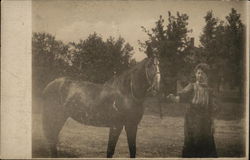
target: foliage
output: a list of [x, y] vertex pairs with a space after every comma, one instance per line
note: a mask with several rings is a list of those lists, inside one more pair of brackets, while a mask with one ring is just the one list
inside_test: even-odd
[[71, 52], [74, 56], [72, 61], [74, 69], [76, 68], [75, 76], [81, 79], [97, 83], [103, 83], [109, 79], [115, 74], [119, 74], [130, 67], [130, 61], [132, 56], [132, 52], [133, 48], [127, 43], [126, 44], [124, 39], [120, 37], [116, 40], [111, 37], [104, 42], [101, 37], [95, 33], [90, 35], [86, 40], [82, 40], [78, 43], [73, 43], [69, 44], [75, 49]]
[[201, 61], [208, 63], [212, 67], [211, 78], [212, 82], [218, 91], [221, 83], [228, 83], [232, 86], [239, 86], [242, 90], [243, 76], [242, 78], [243, 72], [243, 66], [244, 44], [244, 26], [240, 19], [240, 14], [237, 13], [235, 9], [232, 9], [230, 14], [226, 18], [226, 23], [214, 17], [212, 11], [207, 12], [207, 15], [203, 18], [205, 18], [206, 25], [203, 29], [203, 33], [200, 38], [201, 45], [202, 49], [202, 57]]
[[65, 67], [67, 66], [67, 58], [68, 46], [64, 44], [60, 41], [55, 40], [55, 37], [49, 34], [45, 33], [33, 33], [32, 42], [32, 66], [33, 86], [38, 88], [36, 89], [38, 90], [42, 90], [48, 82], [59, 76], [63, 75], [65, 71]]
[[156, 53], [160, 60], [160, 66], [162, 82], [162, 92], [167, 93], [172, 92], [176, 92], [176, 85], [172, 84], [176, 84], [178, 73], [184, 70], [187, 63], [183, 60], [187, 53], [185, 50], [190, 44], [190, 40], [187, 34], [192, 31], [187, 29], [188, 21], [187, 23], [188, 17], [186, 14], [180, 14], [178, 11], [175, 17], [168, 11], [168, 19], [167, 17], [168, 22], [166, 26], [164, 24], [164, 20], [162, 16], [160, 16], [158, 21], [156, 21], [155, 26], [150, 32], [144, 27], [142, 27], [143, 31], [148, 35], [149, 39], [143, 43], [141, 41], [141, 47], [145, 49], [147, 56], [151, 56]]
[[240, 16], [235, 9], [232, 9], [230, 14], [226, 17], [227, 21], [227, 23], [225, 27], [225, 33], [226, 31], [225, 39], [227, 43], [225, 45], [225, 51], [228, 55], [228, 68], [230, 68], [232, 74], [230, 77], [231, 81], [230, 81], [232, 86], [239, 85], [240, 85], [242, 89], [243, 81], [243, 61], [244, 53], [245, 45], [244, 47], [245, 41], [245, 27], [242, 23], [240, 19]]
[[206, 16], [204, 17], [205, 21], [205, 25], [203, 29], [203, 33], [200, 37], [201, 46], [203, 50], [202, 49], [202, 54], [203, 56], [201, 60], [201, 61], [206, 63], [210, 65], [211, 69], [211, 73], [213, 73], [209, 76], [214, 78], [209, 79], [212, 80], [214, 85], [220, 80], [221, 73], [223, 73], [223, 67], [221, 67], [220, 62], [223, 62], [221, 58], [222, 58], [220, 50], [221, 48], [221, 43], [223, 39], [219, 39], [224, 36], [223, 33], [224, 28], [223, 23], [221, 21], [219, 26], [219, 19], [214, 17], [213, 13], [212, 11], [208, 11]]
[[[162, 16], [155, 22], [155, 26], [149, 30], [144, 27], [141, 28], [148, 36], [148, 40], [139, 43], [141, 47], [140, 50], [145, 52], [149, 58], [154, 55], [158, 56], [160, 61], [161, 81], [162, 92], [167, 94], [176, 92], [176, 84], [177, 80], [182, 79], [190, 80], [190, 75], [195, 65], [201, 62], [207, 62], [212, 68], [210, 79], [213, 86], [219, 90], [220, 85], [226, 83], [232, 86], [238, 86], [241, 90], [243, 87], [243, 62], [245, 45], [245, 27], [241, 21], [240, 15], [236, 10], [232, 8], [228, 16], [225, 17], [225, 21], [215, 18], [212, 11], [208, 11], [204, 18], [205, 24], [203, 31], [200, 37], [200, 41], [201, 45], [198, 47], [194, 47], [194, 40], [187, 36], [192, 31], [187, 28], [189, 18], [187, 14], [180, 14], [178, 11], [175, 16], [169, 11], [166, 20], [166, 24]], [[68, 76], [83, 80], [90, 81], [96, 83], [103, 83], [116, 74], [119, 74], [130, 67], [136, 64], [136, 60], [132, 59], [133, 51], [133, 47], [129, 44], [121, 37], [115, 39], [111, 37], [104, 41], [101, 36], [95, 33], [91, 34], [84, 40], [67, 44], [57, 40], [52, 35], [45, 33], [33, 33], [32, 41], [33, 67], [33, 79], [34, 85], [43, 88], [50, 81], [61, 76]]]
[[217, 91], [222, 83], [230, 84], [232, 86], [238, 86], [242, 90], [243, 80], [243, 61], [245, 37], [244, 38], [245, 27], [240, 20], [240, 16], [235, 9], [232, 9], [230, 14], [226, 18], [226, 22], [222, 21], [214, 16], [212, 11], [208, 11], [204, 18], [205, 24], [200, 40], [201, 45], [198, 47], [193, 47], [193, 40], [188, 37], [188, 33], [192, 31], [187, 29], [188, 21], [188, 16], [185, 14], [180, 14], [178, 11], [175, 17], [168, 11], [167, 22], [165, 26], [165, 21], [161, 15], [155, 24], [155, 26], [150, 31], [143, 27], [142, 28], [144, 32], [148, 35], [148, 40], [144, 42], [140, 42], [141, 50], [144, 50], [148, 57], [149, 57], [155, 54], [160, 57], [160, 68], [162, 76], [162, 91], [165, 93], [176, 92], [176, 79], [186, 79], [187, 82], [193, 78], [188, 76], [197, 64], [203, 62], [208, 63], [211, 67], [210, 81], [213, 87], [217, 88]]
[[136, 63], [132, 58], [133, 53], [133, 49], [121, 36], [116, 40], [111, 37], [105, 41], [99, 36], [95, 33], [90, 35], [86, 40], [80, 40], [79, 43], [72, 42], [68, 44], [64, 44], [64, 43], [55, 39], [55, 37], [50, 34], [44, 33], [33, 33], [32, 42], [32, 53], [33, 57], [32, 61], [33, 69], [33, 86], [36, 87], [35, 91], [39, 92], [51, 81], [56, 78], [62, 76], [68, 76], [77, 79], [90, 81], [96, 83], [103, 83], [109, 79], [115, 74], [119, 74], [123, 71], [127, 69]]

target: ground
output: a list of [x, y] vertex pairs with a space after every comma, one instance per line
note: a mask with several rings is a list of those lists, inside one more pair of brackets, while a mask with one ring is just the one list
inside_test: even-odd
[[[146, 157], [144, 158], [157, 157], [181, 157], [181, 153], [184, 139], [184, 109], [186, 104], [162, 104], [163, 117], [160, 119], [159, 110], [152, 99], [145, 102], [146, 112], [139, 126], [137, 138], [137, 157], [139, 158]], [[101, 128], [83, 125], [78, 123], [71, 119], [68, 119], [60, 134], [60, 141], [58, 145], [59, 155], [61, 157], [96, 157], [105, 158], [106, 154], [108, 138], [108, 128]], [[245, 137], [244, 126], [245, 122], [243, 105], [236, 102], [222, 102], [215, 117], [215, 139], [218, 155], [220, 157], [240, 157], [244, 156]], [[33, 103], [33, 142], [33, 157], [49, 157], [49, 153], [48, 146], [43, 134], [41, 120], [40, 101], [36, 99]], [[126, 135], [124, 129], [121, 135], [116, 148], [114, 157], [129, 157]]]

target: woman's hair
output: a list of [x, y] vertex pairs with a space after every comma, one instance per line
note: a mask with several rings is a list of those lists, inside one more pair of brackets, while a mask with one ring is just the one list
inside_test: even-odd
[[208, 64], [204, 63], [201, 63], [197, 65], [194, 70], [194, 73], [196, 73], [198, 69], [200, 69], [205, 73], [208, 75], [209, 75], [210, 70], [210, 66]]
[[210, 78], [211, 74], [211, 70], [209, 65], [205, 63], [201, 63], [195, 66], [197, 67], [194, 68], [193, 77], [193, 82], [197, 81], [196, 80], [195, 75], [198, 69], [199, 71], [199, 69], [202, 70], [207, 76], [207, 83], [210, 87], [212, 82], [210, 81], [211, 79], [210, 80], [211, 76]]

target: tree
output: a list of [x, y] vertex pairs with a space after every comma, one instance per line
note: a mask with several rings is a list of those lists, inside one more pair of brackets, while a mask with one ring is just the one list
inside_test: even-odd
[[222, 80], [224, 80], [224, 83], [228, 83], [232, 86], [239, 86], [240, 89], [242, 89], [243, 81], [243, 66], [244, 44], [244, 26], [240, 20], [240, 16], [235, 9], [232, 9], [230, 14], [226, 18], [226, 23], [214, 17], [212, 11], [207, 12], [207, 14], [204, 18], [206, 23], [203, 29], [203, 33], [200, 38], [201, 45], [202, 49], [203, 61], [207, 63], [211, 66], [212, 70], [211, 79], [214, 87], [219, 91], [219, 88], [222, 83]]
[[178, 76], [178, 72], [181, 72], [185, 67], [185, 63], [184, 59], [186, 55], [185, 48], [189, 47], [190, 41], [187, 34], [192, 31], [187, 29], [188, 22], [188, 16], [185, 14], [180, 14], [178, 11], [175, 17], [168, 11], [168, 19], [167, 17], [168, 22], [165, 27], [163, 18], [161, 15], [155, 24], [155, 27], [151, 29], [151, 32], [144, 27], [142, 27], [143, 31], [149, 36], [149, 39], [143, 43], [140, 42], [142, 48], [146, 49], [146, 54], [149, 56], [154, 53], [158, 55], [160, 60], [161, 79], [163, 92], [167, 94], [176, 92], [176, 84]]
[[204, 18], [206, 23], [203, 29], [203, 33], [200, 37], [200, 40], [202, 49], [202, 53], [203, 57], [202, 61], [210, 65], [211, 69], [211, 73], [210, 77], [214, 77], [210, 79], [211, 84], [218, 90], [222, 79], [225, 67], [225, 63], [223, 63], [225, 60], [223, 54], [223, 47], [225, 42], [224, 41], [224, 28], [223, 23], [221, 20], [220, 22], [218, 18], [215, 18], [212, 11], [208, 11], [206, 16]]
[[44, 33], [33, 33], [32, 42], [32, 54], [33, 76], [33, 81], [34, 91], [40, 94], [43, 89], [48, 83], [56, 78], [63, 76], [71, 77], [82, 80], [89, 81], [96, 83], [103, 83], [110, 79], [115, 74], [119, 74], [130, 67], [135, 64], [135, 60], [131, 59], [133, 54], [133, 47], [126, 43], [124, 39], [120, 37], [116, 40], [111, 37], [105, 41], [103, 41], [102, 37], [97, 35], [96, 33], [90, 35], [86, 40], [82, 40], [78, 43], [72, 42], [66, 45], [62, 42], [55, 39], [55, 37], [50, 34]]
[[243, 84], [244, 76], [244, 69], [243, 65], [244, 65], [243, 61], [245, 45], [245, 27], [242, 22], [240, 18], [240, 14], [233, 8], [232, 7], [230, 14], [226, 17], [227, 23], [225, 26], [225, 38], [227, 43], [226, 45], [225, 52], [227, 53], [228, 57], [228, 61], [227, 65], [231, 72], [230, 81], [231, 86], [239, 86], [240, 92], [241, 95], [242, 93]]
[[75, 77], [96, 83], [103, 83], [110, 79], [115, 74], [119, 74], [125, 70], [129, 68], [132, 55], [133, 48], [127, 42], [126, 44], [124, 39], [120, 37], [116, 40], [112, 37], [108, 38], [105, 42], [102, 38], [95, 33], [90, 35], [86, 40], [82, 40], [78, 43], [71, 43], [72, 48], [71, 53], [73, 55], [72, 62], [72, 68], [74, 68]]
[[215, 54], [217, 53], [216, 50], [217, 49], [216, 42], [216, 28], [218, 23], [218, 19], [216, 17], [215, 19], [212, 11], [208, 11], [206, 16], [204, 17], [206, 25], [205, 26], [203, 29], [203, 33], [200, 38], [200, 40], [201, 44], [204, 49], [204, 52], [205, 62], [211, 64], [216, 58]]
[[64, 75], [66, 68], [68, 64], [67, 62], [68, 60], [67, 58], [68, 46], [63, 44], [61, 41], [57, 41], [53, 35], [45, 33], [33, 33], [32, 40], [32, 66], [33, 86], [37, 88], [36, 89], [37, 93], [41, 92], [44, 87], [51, 81], [57, 77], [62, 76]]

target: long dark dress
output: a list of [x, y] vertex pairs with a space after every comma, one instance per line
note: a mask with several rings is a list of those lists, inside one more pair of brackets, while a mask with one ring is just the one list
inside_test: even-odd
[[181, 155], [184, 157], [217, 157], [216, 149], [214, 139], [214, 134], [212, 114], [213, 107], [211, 91], [207, 86], [203, 86], [197, 83], [191, 83], [178, 93], [180, 97], [180, 101], [191, 103], [186, 109], [184, 129], [184, 133], [185, 137], [183, 150]]

